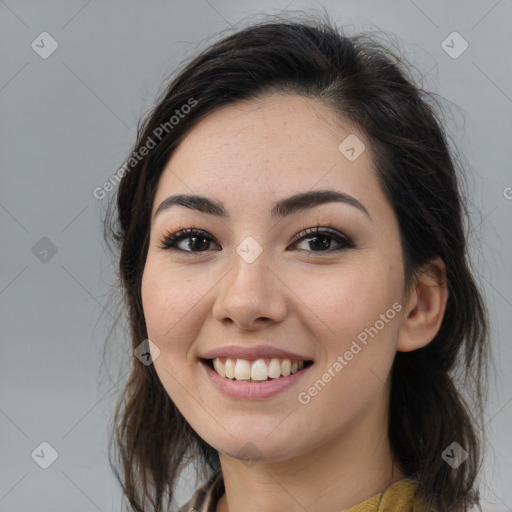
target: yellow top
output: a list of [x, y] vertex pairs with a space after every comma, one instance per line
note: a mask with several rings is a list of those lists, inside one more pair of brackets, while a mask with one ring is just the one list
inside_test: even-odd
[[[350, 508], [339, 512], [419, 512], [419, 500], [413, 496], [419, 480], [412, 476], [405, 476], [393, 483], [385, 490]], [[180, 508], [179, 512], [188, 512], [192, 509], [195, 512], [215, 512], [217, 504], [220, 498], [224, 493], [224, 484], [220, 468], [211, 477], [207, 482], [197, 489], [190, 500]]]
[[342, 512], [415, 512], [419, 510], [419, 500], [414, 498], [414, 493], [417, 487], [418, 482], [416, 478], [412, 477], [403, 477], [392, 484], [384, 491], [369, 498], [362, 502]]

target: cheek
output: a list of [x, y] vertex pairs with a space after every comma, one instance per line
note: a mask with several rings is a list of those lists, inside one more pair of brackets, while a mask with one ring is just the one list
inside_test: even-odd
[[[356, 267], [346, 268], [309, 278], [304, 284], [301, 294], [304, 304], [303, 318], [310, 319], [306, 327], [324, 349], [317, 374], [306, 382], [301, 390], [304, 402], [310, 400], [308, 405], [310, 413], [320, 414], [324, 420], [323, 427], [335, 434], [339, 422], [348, 421], [351, 416], [360, 414], [381, 392], [391, 367], [396, 350], [396, 339], [398, 327], [398, 314], [393, 307], [399, 300], [400, 279], [398, 275], [389, 276], [390, 265], [375, 261]], [[308, 314], [308, 310], [313, 311], [314, 315]]]
[[330, 269], [322, 274], [318, 273], [306, 279], [301, 278], [300, 296], [303, 303], [316, 314], [311, 318], [311, 314], [305, 316], [323, 325], [327, 338], [336, 341], [347, 340], [357, 336], [361, 331], [373, 324], [379, 319], [379, 315], [385, 313], [399, 297], [398, 292], [398, 281], [395, 276], [390, 277], [388, 269], [381, 268], [376, 264], [371, 263], [348, 268]]
[[141, 284], [141, 296], [148, 337], [160, 350], [159, 356], [154, 359], [154, 367], [164, 388], [175, 404], [187, 418], [194, 412], [194, 402], [183, 392], [184, 388], [191, 390], [193, 385], [188, 367], [187, 354], [189, 348], [197, 336], [198, 322], [196, 317], [197, 313], [197, 305], [202, 295], [200, 287], [190, 286], [190, 279], [185, 277], [148, 257]]
[[167, 349], [180, 346], [180, 341], [170, 343], [171, 339], [176, 340], [181, 338], [180, 334], [187, 326], [187, 314], [190, 318], [191, 311], [201, 298], [200, 289], [190, 286], [190, 280], [180, 276], [180, 272], [172, 272], [148, 257], [141, 284], [141, 293], [144, 316], [146, 323], [149, 339], [153, 340], [161, 347]]
[[[306, 327], [313, 335], [322, 351], [319, 371], [323, 372], [329, 389], [312, 407], [328, 410], [338, 404], [341, 396], [348, 411], [363, 406], [379, 389], [386, 378], [395, 355], [399, 322], [397, 312], [393, 307], [400, 299], [399, 291], [401, 282], [398, 274], [390, 276], [391, 266], [375, 260], [360, 265], [343, 268], [303, 280], [304, 286], [301, 293], [304, 303], [303, 319], [309, 319]], [[315, 385], [313, 381], [307, 385]], [[330, 419], [335, 422], [334, 416]]]

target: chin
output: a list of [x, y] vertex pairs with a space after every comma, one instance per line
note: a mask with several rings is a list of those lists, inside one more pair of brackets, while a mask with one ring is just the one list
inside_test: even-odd
[[230, 436], [229, 434], [222, 435], [222, 439], [216, 438], [204, 439], [221, 454], [241, 460], [246, 460], [248, 464], [258, 461], [273, 462], [277, 462], [287, 460], [300, 452], [300, 446], [290, 446], [291, 441], [295, 438], [297, 440], [296, 436], [287, 435], [284, 431], [281, 435], [276, 435], [276, 431], [268, 430], [264, 433], [260, 432], [253, 432], [248, 427], [242, 434]]

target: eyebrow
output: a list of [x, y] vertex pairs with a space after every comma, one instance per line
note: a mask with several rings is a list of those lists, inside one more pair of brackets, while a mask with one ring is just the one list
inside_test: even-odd
[[[280, 217], [284, 217], [297, 212], [313, 208], [323, 204], [336, 202], [348, 204], [362, 211], [371, 221], [371, 217], [367, 209], [354, 197], [346, 193], [327, 189], [300, 193], [278, 201], [273, 206], [270, 213], [272, 218]], [[180, 194], [167, 197], [158, 207], [155, 213], [155, 217], [164, 211], [174, 206], [182, 206], [194, 210], [216, 216], [222, 218], [228, 218], [229, 214], [222, 203], [204, 196], [187, 194]]]

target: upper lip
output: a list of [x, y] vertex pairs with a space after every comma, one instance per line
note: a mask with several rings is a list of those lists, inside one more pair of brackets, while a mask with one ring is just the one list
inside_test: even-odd
[[269, 358], [279, 358], [302, 361], [308, 361], [313, 360], [306, 356], [291, 352], [272, 346], [261, 345], [253, 347], [247, 347], [230, 345], [229, 345], [213, 349], [202, 355], [202, 358], [206, 359], [223, 358], [244, 359], [251, 360]]

